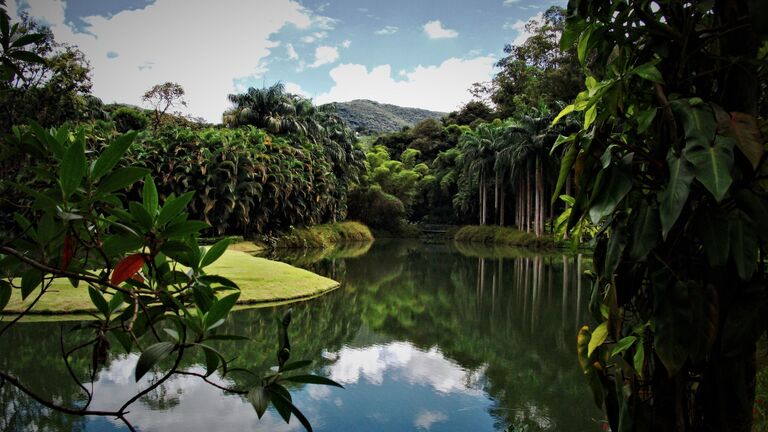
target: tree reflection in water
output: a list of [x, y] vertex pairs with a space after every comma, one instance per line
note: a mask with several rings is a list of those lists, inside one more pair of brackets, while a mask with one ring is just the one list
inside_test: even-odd
[[[319, 430], [542, 430], [573, 431], [599, 430], [599, 411], [593, 406], [575, 359], [573, 338], [584, 317], [585, 290], [579, 276], [590, 258], [582, 256], [538, 255], [515, 250], [428, 245], [398, 241], [379, 241], [371, 249], [355, 247], [315, 254], [299, 253], [278, 258], [342, 281], [343, 288], [311, 301], [293, 305], [295, 319], [291, 331], [295, 358], [319, 359], [312, 368], [346, 385], [346, 390], [294, 387], [294, 398]], [[249, 428], [259, 430], [295, 429], [295, 424], [281, 426], [274, 412], [260, 423], [246, 400], [179, 377], [166, 383], [162, 389], [142, 400], [134, 413], [146, 422], [143, 430], [154, 430], [175, 421], [187, 430], [223, 430]], [[14, 354], [0, 357], [1, 366], [14, 371], [34, 386], [71, 404], [81, 396], [69, 385], [58, 354], [58, 323], [38, 323], [21, 325], [0, 352]], [[233, 315], [225, 330], [253, 338], [249, 343], [237, 342], [238, 365], [264, 370], [274, 364], [277, 330], [275, 323], [286, 307], [243, 310]], [[6, 386], [0, 392], [2, 430], [79, 430], [87, 422], [47, 412]], [[129, 377], [136, 359], [113, 350], [112, 363], [100, 373], [95, 402], [105, 406], [123, 383], [121, 376]], [[88, 373], [88, 358], [75, 363], [78, 373]], [[75, 334], [66, 333], [66, 344], [76, 344]], [[233, 384], [248, 385], [248, 376], [241, 376]], [[33, 346], [34, 350], [18, 352], [14, 347]], [[238, 413], [224, 419], [223, 413]]]

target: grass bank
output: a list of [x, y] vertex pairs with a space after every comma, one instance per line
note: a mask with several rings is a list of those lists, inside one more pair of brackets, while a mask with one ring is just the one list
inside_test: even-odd
[[534, 234], [520, 231], [510, 227], [505, 227], [484, 225], [482, 226], [465, 226], [459, 229], [454, 233], [453, 238], [456, 242], [475, 243], [481, 243], [491, 245], [511, 246], [538, 249], [552, 249], [556, 248], [556, 244], [553, 238], [548, 236], [538, 237]]
[[[276, 303], [309, 299], [336, 288], [340, 285], [335, 281], [284, 263], [256, 257], [242, 251], [228, 250], [224, 255], [207, 269], [209, 274], [218, 274], [231, 279], [240, 287], [242, 293], [237, 304], [244, 305], [272, 304]], [[95, 312], [89, 296], [87, 286], [83, 284], [76, 288], [65, 279], [58, 279], [32, 310], [36, 314], [70, 314]], [[35, 292], [27, 301], [22, 301], [19, 290], [14, 290], [13, 296], [4, 311], [6, 313], [17, 313], [23, 311], [34, 297]]]
[[365, 225], [359, 222], [351, 221], [338, 222], [338, 223], [319, 225], [303, 228], [296, 228], [278, 237], [275, 243], [274, 247], [279, 248], [328, 248], [342, 242], [371, 242], [374, 238], [369, 228]]

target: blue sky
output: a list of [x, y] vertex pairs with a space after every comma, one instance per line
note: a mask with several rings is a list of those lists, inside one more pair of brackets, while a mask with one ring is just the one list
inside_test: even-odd
[[281, 81], [292, 91], [311, 98], [317, 103], [365, 98], [387, 103], [445, 111], [455, 110], [471, 98], [467, 90], [473, 82], [490, 80], [505, 43], [521, 43], [525, 38], [523, 25], [554, 4], [565, 6], [565, 0], [393, 0], [389, 1], [277, 0], [89, 0], [9, 0], [9, 10], [12, 14], [23, 11], [51, 26], [58, 40], [76, 45], [85, 52], [93, 69], [94, 94], [107, 102], [124, 102], [140, 105], [140, 95], [154, 84], [169, 81], [179, 82], [187, 91], [188, 113], [217, 123], [228, 106], [226, 94]]

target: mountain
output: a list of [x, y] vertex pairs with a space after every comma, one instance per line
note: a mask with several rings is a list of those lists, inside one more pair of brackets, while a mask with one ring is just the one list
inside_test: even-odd
[[393, 132], [401, 130], [404, 126], [412, 126], [425, 119], [438, 119], [446, 115], [446, 113], [379, 103], [374, 101], [361, 99], [345, 102], [333, 103], [337, 108], [340, 117], [351, 129], [365, 135], [370, 135], [385, 132]]

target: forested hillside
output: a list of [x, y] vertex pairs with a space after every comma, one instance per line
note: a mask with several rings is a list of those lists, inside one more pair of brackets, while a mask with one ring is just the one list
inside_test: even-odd
[[366, 135], [398, 131], [405, 127], [412, 126], [425, 119], [440, 119], [445, 113], [416, 108], [403, 107], [389, 104], [384, 104], [369, 100], [360, 99], [347, 102], [334, 103], [337, 109], [338, 114], [348, 127], [361, 134]]

